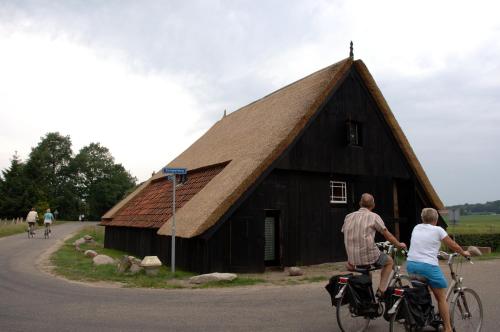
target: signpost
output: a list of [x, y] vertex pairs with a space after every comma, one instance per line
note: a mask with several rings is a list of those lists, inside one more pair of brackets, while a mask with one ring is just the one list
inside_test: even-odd
[[172, 181], [173, 192], [172, 213], [172, 225], [171, 248], [171, 269], [173, 276], [175, 273], [175, 233], [176, 229], [175, 212], [175, 202], [176, 194], [175, 196], [176, 184], [176, 175], [182, 175], [187, 174], [187, 168], [173, 168], [163, 167], [163, 174], [167, 175], [168, 179]]

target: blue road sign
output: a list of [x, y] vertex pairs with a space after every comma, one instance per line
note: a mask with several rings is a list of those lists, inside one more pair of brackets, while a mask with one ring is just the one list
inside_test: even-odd
[[187, 174], [187, 169], [185, 168], [172, 168], [164, 167], [163, 169], [163, 173], [166, 174]]

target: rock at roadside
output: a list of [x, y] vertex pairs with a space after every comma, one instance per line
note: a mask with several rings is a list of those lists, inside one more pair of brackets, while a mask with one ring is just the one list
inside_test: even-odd
[[81, 239], [77, 239], [73, 244], [77, 247], [87, 242], [85, 240], [84, 238], [79, 238]]
[[99, 254], [96, 251], [92, 250], [86, 250], [84, 253], [85, 256], [92, 258], [96, 257]]
[[290, 277], [291, 276], [301, 276], [305, 273], [298, 267], [290, 267], [288, 271]]
[[94, 257], [93, 260], [94, 265], [114, 265], [115, 263], [114, 259], [106, 255], [98, 255]]
[[130, 267], [128, 273], [132, 275], [135, 275], [143, 271], [145, 269], [138, 264], [133, 263]]
[[201, 284], [209, 282], [220, 281], [231, 281], [237, 278], [237, 274], [227, 273], [222, 273], [214, 272], [216, 273], [205, 274], [191, 277], [189, 280], [190, 283], [197, 284]]
[[94, 242], [94, 241], [93, 237], [89, 235], [85, 235], [83, 238], [85, 242], [86, 243], [90, 243]]
[[482, 252], [475, 246], [470, 246], [467, 248], [467, 252], [468, 250], [472, 256], [481, 256], [482, 254]]
[[154, 276], [157, 275], [162, 264], [160, 260], [159, 260], [157, 256], [145, 256], [140, 265], [145, 269], [146, 275], [150, 276]]
[[132, 264], [129, 257], [130, 256], [124, 255], [120, 261], [119, 261], [117, 269], [118, 273], [125, 273], [130, 268]]

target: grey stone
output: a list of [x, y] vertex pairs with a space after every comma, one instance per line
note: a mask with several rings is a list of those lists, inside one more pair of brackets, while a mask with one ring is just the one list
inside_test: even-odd
[[88, 243], [93, 241], [93, 237], [89, 235], [85, 235], [83, 238], [85, 241], [86, 242]]
[[214, 273], [198, 275], [199, 276], [194, 276], [189, 279], [189, 282], [195, 284], [201, 284], [214, 281], [231, 281], [237, 278], [237, 274], [227, 273], [222, 273], [214, 272]]
[[82, 244], [86, 243], [86, 242], [84, 238], [79, 238], [81, 239], [77, 239], [73, 244], [76, 246], [80, 246]]
[[133, 275], [137, 274], [143, 271], [145, 269], [138, 264], [132, 264], [129, 269], [129, 273]]
[[117, 269], [118, 273], [124, 273], [130, 268], [132, 264], [129, 258], [129, 256], [125, 255], [125, 257], [124, 255], [120, 261], [119, 261]]
[[92, 258], [98, 255], [98, 253], [96, 251], [92, 250], [86, 250], [84, 254], [86, 256]]
[[301, 276], [305, 273], [298, 267], [290, 267], [288, 270], [289, 276]]
[[470, 246], [467, 248], [467, 252], [468, 250], [472, 256], [481, 256], [482, 254], [482, 253], [478, 247], [474, 246]]
[[94, 265], [113, 265], [115, 264], [115, 260], [109, 256], [100, 254], [94, 257], [93, 260]]

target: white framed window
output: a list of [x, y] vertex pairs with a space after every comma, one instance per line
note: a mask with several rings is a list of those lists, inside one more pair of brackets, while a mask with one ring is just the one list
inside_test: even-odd
[[347, 203], [347, 193], [346, 186], [347, 188], [346, 182], [340, 181], [330, 181], [330, 203]]

